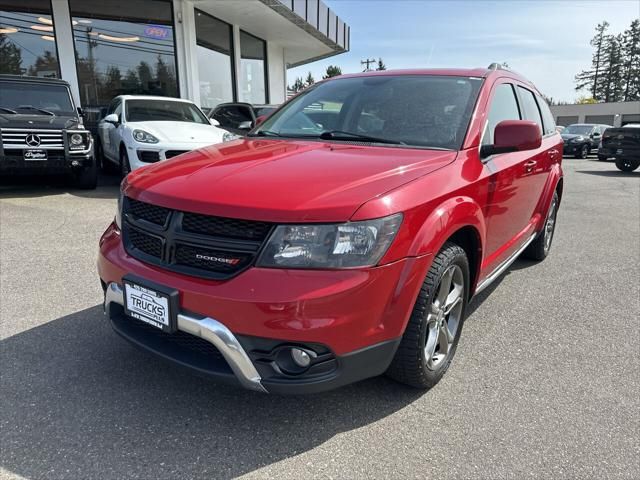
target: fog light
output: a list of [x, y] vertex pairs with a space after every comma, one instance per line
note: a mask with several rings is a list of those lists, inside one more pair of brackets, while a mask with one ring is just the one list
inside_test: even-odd
[[73, 160], [71, 163], [72, 167], [76, 167], [80, 165], [80, 164], [77, 160]]
[[304, 368], [308, 367], [311, 361], [310, 355], [305, 351], [301, 349], [297, 348], [291, 348], [291, 356], [295, 364], [300, 367]]

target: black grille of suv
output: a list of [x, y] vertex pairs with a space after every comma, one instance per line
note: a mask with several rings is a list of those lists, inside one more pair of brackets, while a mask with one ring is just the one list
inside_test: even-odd
[[273, 227], [270, 223], [211, 216], [169, 209], [125, 197], [123, 203], [123, 237], [125, 248], [130, 255], [143, 261], [171, 270], [198, 277], [218, 279], [228, 278], [243, 271], [253, 263]]

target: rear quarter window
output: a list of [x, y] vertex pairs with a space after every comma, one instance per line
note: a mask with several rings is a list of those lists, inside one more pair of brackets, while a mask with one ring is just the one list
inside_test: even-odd
[[546, 101], [540, 96], [536, 94], [536, 99], [538, 103], [542, 116], [543, 126], [543, 134], [548, 135], [556, 133], [556, 127], [553, 115]]

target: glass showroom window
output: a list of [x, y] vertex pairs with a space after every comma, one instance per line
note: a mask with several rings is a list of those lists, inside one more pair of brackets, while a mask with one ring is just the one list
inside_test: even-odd
[[0, 74], [11, 74], [55, 78], [59, 77], [59, 68], [55, 35], [50, 0], [0, 0]]
[[241, 31], [240, 34], [241, 59], [240, 72], [240, 101], [243, 101], [255, 104], [263, 104], [268, 102], [268, 96], [266, 86], [266, 42], [256, 37], [245, 32]]
[[199, 78], [200, 103], [203, 108], [212, 108], [220, 103], [233, 101], [235, 97], [234, 93], [232, 36], [232, 26], [196, 9], [195, 16]]
[[178, 96], [176, 70], [172, 8], [171, 2], [158, 0], [101, 0], [97, 3], [84, 0], [69, 0], [72, 18], [80, 96], [90, 124], [97, 118], [99, 109], [108, 105], [112, 98], [121, 94], [146, 94], [166, 96]]

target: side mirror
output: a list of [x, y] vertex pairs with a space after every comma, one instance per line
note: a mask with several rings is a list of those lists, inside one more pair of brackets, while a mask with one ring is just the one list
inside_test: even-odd
[[220, 122], [217, 120], [213, 118], [210, 118], [209, 120], [211, 125], [218, 127], [220, 126]]
[[594, 132], [592, 135], [592, 138], [600, 137], [602, 135], [598, 132]]
[[533, 150], [539, 148], [542, 143], [542, 137], [540, 128], [534, 121], [520, 120], [506, 120], [501, 122], [495, 127], [494, 136], [494, 144], [481, 147], [481, 157], [485, 158], [491, 155], [511, 152]]
[[241, 130], [251, 130], [251, 129], [253, 126], [252, 122], [248, 120], [239, 123], [237, 128]]
[[257, 126], [261, 124], [266, 120], [267, 116], [268, 115], [260, 115], [262, 116], [258, 116], [255, 121], [255, 126]]
[[78, 114], [80, 117], [84, 117], [84, 112], [82, 108], [82, 107], [77, 106], [79, 107], [76, 108]]
[[108, 123], [112, 124], [116, 126], [119, 125], [120, 121], [120, 119], [118, 115], [114, 113], [105, 116], [104, 120], [107, 124]]

